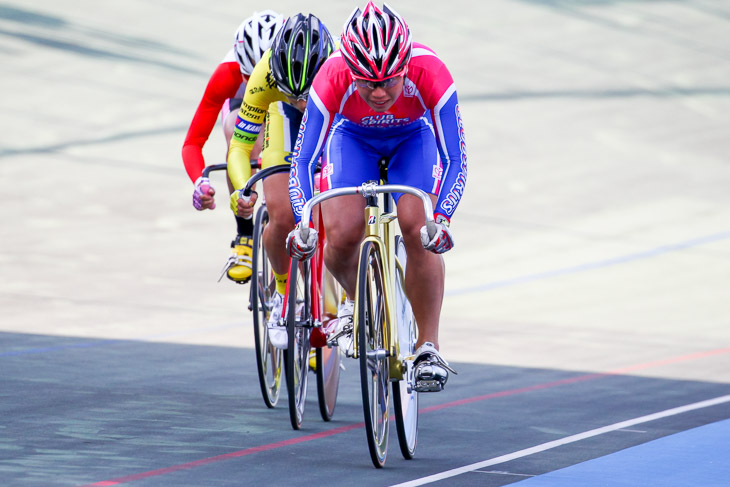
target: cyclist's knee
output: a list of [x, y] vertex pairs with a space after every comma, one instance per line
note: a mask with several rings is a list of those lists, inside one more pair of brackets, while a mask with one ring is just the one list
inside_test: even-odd
[[422, 204], [420, 199], [416, 198], [411, 195], [403, 195], [398, 202], [398, 222], [407, 245], [411, 242], [420, 242], [420, 229], [425, 223]]
[[401, 233], [403, 237], [406, 248], [406, 250], [410, 253], [417, 251], [425, 250], [422, 245], [420, 235], [420, 226], [416, 224], [403, 224], [403, 221], [401, 224]]
[[358, 195], [353, 195], [352, 197], [348, 196], [333, 200], [325, 201], [322, 208], [322, 214], [324, 218], [324, 222], [327, 239], [327, 245], [330, 246], [338, 253], [344, 252], [359, 248], [359, 245], [364, 235], [365, 224], [363, 219], [364, 201], [362, 197]]
[[269, 225], [276, 229], [277, 231], [287, 233], [295, 226], [295, 220], [290, 206], [270, 206], [266, 205], [269, 212]]
[[331, 246], [331, 249], [337, 253], [348, 252], [358, 248], [363, 237], [364, 233], [363, 229], [357, 226], [349, 225], [345, 225], [341, 226], [334, 226], [326, 229], [328, 247]]

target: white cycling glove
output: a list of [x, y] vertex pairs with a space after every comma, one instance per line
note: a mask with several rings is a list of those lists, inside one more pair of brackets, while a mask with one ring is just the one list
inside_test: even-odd
[[442, 254], [453, 248], [454, 244], [453, 238], [448, 226], [449, 222], [444, 218], [440, 218], [436, 224], [435, 222], [436, 231], [433, 237], [429, 239], [427, 227], [425, 225], [420, 229], [420, 233], [422, 244], [425, 249], [437, 254]]
[[299, 260], [306, 260], [312, 257], [315, 252], [317, 247], [318, 233], [314, 228], [309, 228], [308, 235], [305, 242], [301, 235], [299, 226], [298, 226], [288, 234], [286, 242], [286, 247], [290, 256]]

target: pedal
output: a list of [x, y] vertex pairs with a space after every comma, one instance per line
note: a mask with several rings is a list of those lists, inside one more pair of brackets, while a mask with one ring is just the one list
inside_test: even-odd
[[417, 380], [413, 389], [417, 392], [441, 392], [444, 388], [444, 384], [438, 379], [431, 379], [427, 380]]
[[224, 276], [226, 276], [227, 271], [232, 267], [232, 258], [229, 257], [228, 261], [225, 263], [223, 268], [221, 274], [216, 282], [220, 282]]
[[327, 340], [327, 345], [330, 347], [338, 345], [338, 339], [341, 337], [347, 336], [348, 334], [352, 335], [352, 329], [353, 329], [352, 325], [348, 324], [349, 325], [345, 325], [341, 331], [335, 334], [328, 337]]
[[442, 358], [437, 355], [431, 355], [426, 359], [413, 365], [413, 390], [420, 392], [439, 392], [443, 390], [449, 377], [448, 372], [458, 375], [456, 371], [447, 364]]
[[224, 276], [228, 277], [231, 281], [237, 284], [241, 284], [242, 285], [247, 283], [250, 281], [251, 277], [241, 281], [232, 279], [229, 277], [227, 275], [228, 270], [237, 265], [237, 260], [232, 255], [225, 264], [222, 270], [221, 274], [216, 282], [220, 282]]

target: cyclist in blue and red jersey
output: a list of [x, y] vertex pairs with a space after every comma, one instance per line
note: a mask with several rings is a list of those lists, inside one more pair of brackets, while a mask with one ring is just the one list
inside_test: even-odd
[[[370, 1], [362, 11], [357, 7], [344, 26], [340, 49], [331, 56], [314, 79], [294, 154], [289, 186], [291, 205], [298, 222], [304, 204], [312, 195], [314, 167], [321, 153], [323, 160], [321, 190], [346, 186], [357, 186], [369, 180], [379, 180], [379, 159], [388, 159], [388, 183], [414, 186], [431, 194], [438, 231], [432, 239], [427, 238], [421, 201], [412, 195], [396, 195], [398, 217], [408, 257], [406, 287], [419, 329], [415, 366], [416, 389], [424, 392], [442, 390], [448, 378], [449, 367], [438, 351], [438, 328], [444, 288], [444, 266], [441, 254], [454, 246], [449, 223], [463, 195], [468, 170], [463, 127], [454, 82], [447, 68], [433, 50], [412, 41], [407, 23], [387, 4], [381, 9]], [[352, 319], [359, 245], [364, 235], [364, 199], [357, 194], [323, 202], [322, 211], [327, 243], [324, 252], [325, 263], [344, 288], [348, 298], [338, 313], [337, 335]], [[295, 228], [286, 239], [291, 256], [306, 258], [314, 253], [317, 232], [311, 231], [306, 242]], [[350, 347], [350, 338], [339, 342], [342, 347]]]
[[[217, 121], [219, 114], [227, 148], [230, 144], [237, 115], [243, 99], [246, 86], [254, 67], [271, 45], [276, 35], [285, 22], [285, 18], [280, 14], [270, 10], [256, 12], [242, 22], [236, 31], [233, 45], [215, 69], [209, 80], [185, 138], [182, 150], [182, 156], [185, 168], [194, 185], [193, 206], [199, 211], [215, 208], [215, 191], [208, 178], [203, 178], [202, 173], [205, 166], [203, 148]], [[229, 279], [239, 283], [246, 283], [251, 277], [252, 237], [253, 230], [252, 207], [245, 216], [236, 216], [237, 235], [231, 244], [233, 250], [224, 270]], [[252, 154], [252, 159], [257, 158], [261, 148], [260, 140]], [[229, 193], [234, 189], [228, 179]]]

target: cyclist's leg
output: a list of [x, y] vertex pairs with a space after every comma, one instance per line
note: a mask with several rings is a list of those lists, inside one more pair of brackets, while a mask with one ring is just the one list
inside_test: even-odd
[[[441, 257], [423, 249], [420, 239], [420, 229], [425, 222], [422, 206], [418, 198], [408, 195], [397, 196], [398, 218], [402, 231], [408, 259], [406, 274], [406, 292], [412, 305], [419, 332], [414, 369], [414, 389], [419, 392], [434, 392], [442, 390], [449, 377], [448, 371], [453, 371], [441, 356], [438, 350], [439, 321], [443, 296], [445, 268]], [[435, 202], [441, 180], [441, 168], [433, 132], [429, 123], [424, 118], [420, 122], [420, 129], [411, 133], [399, 146], [397, 151], [391, 158], [389, 168], [389, 182], [417, 187], [431, 194], [431, 201]]]
[[[263, 242], [275, 279], [276, 289], [271, 302], [272, 309], [267, 324], [270, 340], [275, 347], [283, 349], [288, 347], [288, 341], [285, 323], [280, 319], [283, 315], [284, 294], [286, 294], [290, 260], [285, 248], [286, 236], [294, 225], [294, 219], [288, 196], [288, 178], [286, 174], [278, 173], [265, 178], [262, 185], [269, 217], [269, 222], [263, 234]], [[291, 150], [293, 144], [292, 137], [296, 137], [296, 132], [292, 135], [295, 125], [298, 129], [300, 114], [283, 103], [271, 104], [267, 114], [264, 129], [260, 135], [264, 141], [262, 151], [262, 167], [266, 168], [289, 163]]]
[[[359, 253], [359, 246], [364, 234], [364, 225], [363, 214], [366, 200], [359, 195], [350, 195], [322, 202], [322, 212], [327, 241], [324, 256], [326, 266], [344, 288], [349, 299], [354, 299], [355, 294]], [[326, 144], [322, 175], [322, 191], [345, 186], [357, 186], [369, 180], [378, 180], [379, 176], [378, 162], [380, 157], [364, 140], [346, 128], [345, 124], [335, 124]]]
[[[420, 229], [425, 223], [422, 203], [419, 198], [409, 195], [403, 195], [398, 202], [398, 218], [407, 252], [408, 260], [405, 283], [406, 289], [418, 326], [419, 334], [416, 349], [425, 342], [431, 342], [438, 350], [438, 342], [439, 320], [443, 297], [445, 271], [442, 257], [424, 249], [420, 239]], [[435, 204], [436, 198], [432, 196], [432, 203]]]
[[288, 194], [288, 173], [279, 173], [267, 177], [263, 182], [264, 191], [266, 195], [266, 202], [270, 217], [270, 224], [266, 231], [264, 240], [273, 269], [278, 274], [284, 274], [288, 273], [289, 258], [285, 244], [287, 235], [295, 225], [294, 219]]
[[[289, 258], [285, 245], [287, 235], [295, 225], [294, 218], [288, 194], [288, 173], [279, 173], [266, 178], [263, 184], [270, 221], [264, 236], [264, 241], [274, 272], [280, 275], [286, 275], [289, 267]], [[280, 102], [271, 105], [267, 116], [264, 135], [264, 143], [262, 153], [262, 164], [264, 168], [276, 165], [289, 164], [291, 159], [291, 152], [295, 143], [302, 115], [299, 111], [287, 104]]]
[[359, 252], [359, 246], [364, 234], [364, 226], [363, 215], [365, 200], [359, 195], [350, 195], [324, 201], [322, 205], [323, 220], [327, 237], [327, 244], [324, 251], [325, 264], [333, 275], [343, 287], [348, 299], [353, 300], [355, 296], [356, 281]]
[[[417, 347], [426, 342], [431, 342], [438, 350], [438, 329], [443, 296], [445, 271], [442, 257], [423, 249], [420, 238], [420, 229], [425, 223], [422, 203], [417, 197], [409, 195], [397, 195], [398, 218], [407, 252], [408, 260], [406, 275], [406, 291], [411, 303], [418, 326], [419, 334]], [[434, 136], [428, 123], [422, 120], [419, 129], [412, 132], [404, 139], [390, 159], [389, 170], [389, 182], [393, 184], [404, 184], [419, 188], [430, 194], [434, 206], [441, 178], [440, 163]]]

